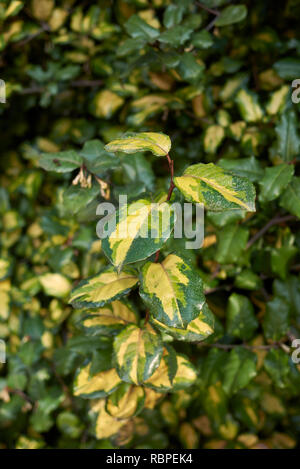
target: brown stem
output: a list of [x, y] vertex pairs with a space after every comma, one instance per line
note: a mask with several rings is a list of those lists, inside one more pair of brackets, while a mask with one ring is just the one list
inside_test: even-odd
[[19, 396], [32, 405], [34, 404], [34, 401], [22, 391], [18, 389], [15, 389], [8, 387], [6, 388], [8, 393], [11, 394], [19, 395]]
[[174, 176], [174, 162], [170, 157], [168, 153], [166, 156], [168, 161], [170, 173], [170, 185], [168, 193], [167, 200], [168, 201], [171, 199], [172, 193], [175, 187], [174, 180], [173, 182]]
[[[170, 158], [169, 154], [166, 154], [166, 157], [169, 165], [170, 175], [170, 184], [167, 197], [167, 201], [169, 201], [171, 198], [173, 191], [175, 187], [174, 180], [173, 182], [174, 176], [174, 161]], [[159, 249], [156, 253], [154, 262], [157, 263], [159, 259], [160, 251]]]
[[154, 262], [157, 263], [159, 259], [160, 251], [161, 250], [158, 250], [155, 255], [155, 259]]
[[272, 219], [260, 230], [251, 238], [247, 244], [246, 250], [247, 249], [248, 249], [261, 237], [273, 226], [282, 223], [290, 221], [296, 220], [296, 217], [291, 215], [281, 217], [277, 216]]
[[220, 12], [217, 10], [212, 9], [201, 3], [202, 2], [197, 1], [196, 4], [201, 8], [208, 12], [217, 16], [219, 16]]
[[150, 316], [149, 310], [147, 310], [146, 313], [144, 324], [145, 325], [149, 322]]

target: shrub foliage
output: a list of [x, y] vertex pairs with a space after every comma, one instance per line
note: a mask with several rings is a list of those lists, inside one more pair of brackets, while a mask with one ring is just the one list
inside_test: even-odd
[[[6, 102], [0, 102], [0, 116], [2, 122], [0, 212], [0, 337], [6, 347], [6, 363], [0, 365], [0, 446], [6, 448], [295, 448], [300, 430], [300, 354], [297, 350], [300, 327], [300, 240], [299, 109], [296, 79], [300, 77], [300, 44], [298, 36], [299, 0], [286, 0], [278, 7], [274, 2], [213, 0], [104, 0], [91, 2], [71, 0], [0, 1], [0, 78], [5, 81]], [[187, 202], [205, 205], [204, 241], [201, 249], [186, 249], [188, 237], [175, 238], [176, 213], [169, 208], [175, 203], [182, 207]], [[117, 203], [120, 195], [127, 195], [129, 212], [120, 207], [116, 214], [116, 225], [102, 224], [109, 234], [103, 241], [97, 237], [99, 203]], [[166, 229], [159, 221], [169, 214], [169, 225]], [[130, 236], [122, 236], [124, 224], [130, 227]], [[148, 238], [151, 219], [156, 235]]]

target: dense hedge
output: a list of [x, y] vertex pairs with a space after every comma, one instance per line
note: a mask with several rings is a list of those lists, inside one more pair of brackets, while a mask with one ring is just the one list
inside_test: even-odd
[[[1, 132], [0, 247], [0, 338], [6, 342], [7, 360], [0, 367], [0, 448], [114, 448], [293, 448], [297, 445], [300, 428], [300, 381], [299, 354], [293, 346], [300, 335], [300, 240], [299, 109], [297, 89], [292, 87], [292, 81], [300, 77], [299, 0], [274, 1], [182, 0], [99, 0], [94, 2], [70, 0], [1, 0], [0, 5], [0, 78], [6, 82], [6, 103], [0, 103]], [[208, 306], [214, 317], [213, 333], [199, 344], [175, 340], [169, 333], [163, 337], [170, 350], [187, 357], [196, 374], [190, 389], [167, 389], [163, 392], [149, 391], [133, 417], [112, 422], [112, 409], [120, 395], [104, 401], [102, 394], [81, 397], [76, 387], [78, 372], [89, 360], [91, 376], [111, 369], [114, 331], [89, 334], [82, 322], [87, 309], [74, 310], [69, 303], [71, 288], [109, 264], [96, 233], [96, 208], [100, 201], [116, 201], [119, 194], [128, 194], [130, 202], [169, 189], [169, 163], [147, 152], [130, 155], [108, 153], [104, 145], [127, 132], [162, 132], [170, 136], [176, 177], [192, 164], [213, 162], [236, 177], [244, 177], [256, 186], [256, 213], [241, 209], [218, 212], [206, 210], [204, 245], [199, 250], [184, 250], [184, 240], [168, 239], [159, 255], [179, 254], [202, 280]], [[133, 312], [143, 322], [149, 313], [135, 291], [129, 294]], [[99, 429], [108, 424], [112, 429], [105, 439]], [[173, 192], [174, 200], [182, 200], [177, 188]], [[130, 266], [140, 271], [143, 261]]]

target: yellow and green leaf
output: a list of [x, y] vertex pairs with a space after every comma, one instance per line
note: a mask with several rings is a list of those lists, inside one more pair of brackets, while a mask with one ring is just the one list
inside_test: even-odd
[[173, 391], [177, 390], [184, 389], [192, 385], [196, 381], [197, 377], [197, 373], [195, 368], [191, 362], [183, 355], [177, 353], [177, 371], [173, 383]]
[[236, 101], [238, 105], [241, 114], [243, 118], [246, 122], [256, 122], [262, 120], [264, 114], [262, 109], [258, 101], [257, 95], [245, 89], [241, 89], [236, 96]]
[[136, 384], [144, 383], [155, 371], [159, 366], [163, 351], [160, 335], [148, 324], [141, 328], [133, 324], [128, 326], [119, 334], [114, 338], [114, 353], [117, 371], [121, 379], [126, 382]]
[[157, 392], [167, 392], [172, 389], [174, 377], [175, 377], [178, 368], [177, 365], [177, 359], [176, 354], [173, 348], [169, 346], [164, 347], [163, 355], [158, 368], [157, 368], [153, 374], [144, 384], [146, 386]]
[[124, 264], [133, 263], [146, 258], [150, 256], [160, 249], [169, 237], [173, 229], [175, 220], [175, 214], [171, 207], [171, 205], [164, 201], [161, 203], [154, 203], [145, 199], [141, 199], [130, 204], [122, 206], [116, 214], [116, 226], [109, 227], [109, 220], [108, 223], [107, 235], [102, 242], [102, 249], [112, 263], [120, 270]]
[[174, 254], [169, 254], [162, 263], [147, 262], [143, 267], [141, 271], [141, 283], [140, 294], [152, 314], [152, 318], [165, 325], [175, 328], [186, 329], [189, 323], [198, 317], [205, 303], [202, 281], [199, 275], [180, 257]]
[[164, 395], [163, 393], [157, 392], [150, 388], [145, 387], [145, 397], [144, 408], [150, 409], [152, 410], [156, 407], [157, 403], [163, 399]]
[[1, 257], [0, 260], [0, 280], [4, 280], [5, 279], [11, 274], [12, 268], [12, 263], [10, 259], [3, 257]]
[[106, 396], [110, 394], [115, 391], [117, 387], [121, 384], [121, 380], [114, 368], [104, 371], [91, 376], [91, 365], [90, 363], [78, 370], [74, 383], [74, 395], [79, 396], [83, 398], [101, 398]]
[[161, 133], [147, 132], [142, 132], [140, 133], [130, 133], [126, 134], [122, 137], [114, 140], [105, 146], [106, 151], [111, 152], [116, 152], [135, 153], [139, 151], [151, 151], [154, 155], [159, 156], [164, 156], [168, 154], [170, 150], [171, 146], [171, 142], [170, 138], [166, 135]]
[[95, 436], [99, 439], [109, 438], [118, 433], [121, 428], [127, 423], [127, 420], [119, 420], [109, 414], [106, 410], [106, 404], [104, 399], [100, 399], [102, 400], [97, 400], [92, 404], [91, 408], [91, 412], [97, 415], [95, 423]]
[[84, 318], [81, 325], [86, 334], [91, 335], [110, 335], [118, 333], [126, 326], [132, 323], [137, 324], [138, 320], [138, 316], [133, 306], [129, 302], [122, 300], [117, 300], [95, 311], [90, 311]]
[[109, 90], [104, 90], [97, 93], [94, 98], [91, 104], [90, 108], [92, 114], [96, 117], [109, 119], [117, 110], [124, 103], [124, 99], [116, 94]]
[[228, 209], [244, 209], [248, 211], [255, 211], [255, 189], [252, 183], [248, 179], [238, 176], [211, 163], [207, 164], [200, 163], [191, 166], [186, 169], [182, 176], [173, 178], [176, 186], [188, 201], [199, 203], [203, 203], [208, 210], [216, 211], [220, 211]]
[[181, 341], [192, 342], [197, 342], [201, 341], [205, 339], [214, 332], [214, 317], [212, 313], [208, 308], [207, 304], [204, 304], [200, 313], [196, 319], [192, 320], [188, 325], [186, 329], [172, 327], [168, 326], [152, 317], [152, 323], [161, 331], [170, 335], [176, 339]]
[[71, 297], [69, 301], [75, 308], [81, 308], [86, 306], [94, 308], [104, 306], [104, 305], [120, 298], [128, 293], [139, 281], [134, 272], [129, 270], [118, 273], [112, 267], [108, 267], [95, 276], [81, 282], [71, 293]]
[[115, 418], [119, 420], [123, 419], [127, 419], [137, 415], [143, 409], [144, 405], [145, 397], [145, 393], [144, 388], [140, 386], [135, 386], [127, 383], [123, 383], [107, 398], [106, 405], [106, 410], [108, 414]]
[[47, 273], [40, 276], [39, 279], [40, 282], [46, 295], [53, 296], [58, 298], [62, 298], [66, 296], [70, 293], [71, 289], [71, 284], [69, 280], [64, 276], [58, 273]]

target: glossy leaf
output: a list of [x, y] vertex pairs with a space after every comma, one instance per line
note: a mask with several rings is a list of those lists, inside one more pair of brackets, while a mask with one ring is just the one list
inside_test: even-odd
[[215, 21], [216, 26], [226, 26], [235, 23], [239, 22], [246, 18], [247, 14], [247, 7], [244, 5], [231, 5], [226, 7], [225, 7], [217, 18], [216, 23]]
[[114, 140], [105, 146], [105, 149], [109, 152], [115, 152], [134, 153], [140, 151], [151, 151], [154, 155], [159, 156], [164, 156], [169, 153], [171, 146], [171, 142], [169, 137], [161, 133], [147, 132], [143, 132], [139, 133], [134, 133], [126, 134], [122, 137], [118, 139]]
[[132, 323], [137, 324], [138, 320], [137, 314], [132, 306], [128, 302], [116, 300], [96, 311], [92, 311], [86, 314], [81, 324], [86, 334], [91, 335], [113, 335], [119, 332], [126, 326]]
[[294, 169], [293, 165], [282, 164], [270, 168], [266, 168], [264, 176], [259, 183], [261, 188], [260, 197], [261, 201], [265, 202], [273, 200], [278, 197], [291, 181], [294, 173]]
[[251, 339], [255, 330], [257, 329], [258, 325], [258, 321], [254, 313], [254, 309], [252, 304], [249, 299], [245, 296], [238, 294], [234, 293], [229, 297], [226, 315], [227, 319], [227, 330], [228, 334], [239, 338], [245, 341]]
[[177, 370], [175, 375], [173, 384], [174, 386], [173, 390], [185, 389], [189, 387], [194, 384], [197, 378], [197, 373], [195, 368], [185, 355], [177, 354]]
[[279, 122], [275, 128], [278, 140], [278, 152], [283, 161], [286, 162], [292, 161], [299, 153], [300, 147], [300, 139], [297, 130], [297, 120], [295, 112], [292, 109], [283, 113], [281, 117]]
[[109, 370], [101, 372], [93, 376], [90, 375], [90, 369], [91, 365], [89, 364], [79, 370], [75, 378], [74, 383], [74, 395], [79, 396], [85, 398], [97, 398], [106, 396], [111, 393], [121, 384], [121, 380], [118, 375], [115, 369], [113, 368]]
[[144, 327], [140, 328], [135, 325], [130, 325], [126, 327], [122, 331], [114, 340], [114, 352], [117, 370], [119, 375], [123, 381], [135, 384], [140, 384], [150, 378], [158, 367], [163, 351], [160, 335], [148, 324]]
[[280, 199], [280, 206], [284, 208], [294, 215], [300, 218], [300, 177], [294, 177], [290, 183], [287, 187], [283, 192]]
[[151, 377], [143, 384], [149, 387], [158, 392], [166, 392], [170, 390], [173, 385], [173, 381], [176, 375], [178, 368], [177, 357], [175, 351], [170, 347], [165, 347], [163, 351], [163, 355], [160, 362], [159, 367], [155, 371]]
[[263, 325], [264, 331], [266, 338], [274, 341], [279, 340], [287, 333], [290, 325], [290, 312], [288, 303], [284, 299], [280, 298], [275, 298], [267, 303], [266, 312]]
[[126, 424], [126, 420], [119, 420], [112, 416], [106, 411], [105, 404], [105, 400], [96, 400], [92, 405], [91, 409], [93, 413], [97, 415], [95, 423], [95, 436], [99, 439], [109, 438], [118, 433], [122, 427]]
[[152, 322], [157, 328], [173, 337], [177, 340], [188, 342], [198, 342], [204, 340], [214, 332], [214, 317], [209, 309], [206, 304], [204, 304], [201, 312], [197, 318], [191, 321], [188, 325], [186, 329], [181, 328], [177, 328], [168, 326], [154, 318], [152, 318]]
[[217, 211], [228, 209], [245, 209], [248, 211], [255, 211], [255, 190], [252, 184], [247, 179], [239, 177], [211, 163], [207, 164], [200, 163], [187, 168], [181, 177], [175, 177], [174, 181], [176, 186], [188, 201], [199, 203], [203, 203], [206, 208], [210, 210]]
[[82, 157], [78, 153], [73, 150], [68, 150], [70, 151], [66, 151], [54, 153], [46, 153], [42, 154], [42, 155], [38, 161], [39, 166], [48, 171], [53, 171], [59, 173], [71, 172], [75, 169], [80, 167], [83, 161]]
[[119, 271], [124, 264], [136, 262], [147, 258], [159, 250], [170, 236], [175, 222], [175, 214], [168, 202], [154, 203], [144, 198], [127, 205], [122, 206], [116, 214], [116, 225], [110, 226], [110, 219], [104, 227], [108, 235], [103, 239], [102, 244], [103, 251]]
[[137, 15], [132, 15], [129, 19], [125, 24], [126, 30], [131, 37], [135, 39], [142, 39], [152, 41], [156, 39], [159, 35], [159, 31], [148, 24], [142, 18]]
[[248, 158], [236, 159], [220, 159], [218, 163], [223, 169], [228, 170], [238, 175], [238, 176], [248, 178], [252, 182], [257, 182], [263, 177], [264, 173], [263, 169], [259, 161], [253, 156]]
[[198, 317], [205, 303], [201, 278], [193, 270], [183, 259], [174, 254], [170, 254], [162, 263], [157, 263], [147, 262], [143, 267], [141, 271], [141, 282], [140, 295], [150, 310], [152, 317], [164, 325], [181, 329], [186, 329], [189, 323]]
[[247, 386], [250, 381], [255, 377], [257, 373], [256, 368], [256, 355], [252, 352], [241, 347], [234, 349], [230, 352], [223, 369], [223, 375], [222, 386], [225, 392], [230, 395], [233, 394]]
[[138, 279], [133, 271], [124, 271], [118, 274], [112, 267], [107, 267], [97, 275], [81, 282], [71, 293], [71, 296], [69, 302], [76, 308], [80, 308], [86, 306], [94, 308], [104, 306], [104, 305], [120, 298], [125, 295], [138, 283]]
[[129, 384], [123, 383], [108, 397], [106, 404], [106, 410], [108, 414], [115, 418], [119, 420], [127, 419], [132, 417], [136, 415], [143, 409], [145, 398], [145, 392], [143, 388], [138, 386], [134, 386]]
[[215, 258], [218, 262], [222, 264], [239, 263], [244, 263], [246, 259], [242, 255], [246, 248], [249, 232], [246, 228], [236, 224], [237, 225], [230, 225], [226, 226], [223, 230], [219, 232], [218, 237], [218, 244]]

